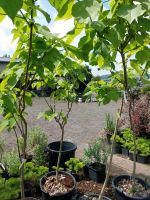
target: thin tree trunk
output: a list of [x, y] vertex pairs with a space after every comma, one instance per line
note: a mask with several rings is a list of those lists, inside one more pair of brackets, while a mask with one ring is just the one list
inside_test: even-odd
[[105, 180], [100, 194], [98, 200], [102, 200], [104, 193], [106, 187], [109, 179], [111, 167], [113, 158], [113, 151], [115, 143], [115, 141], [117, 134], [117, 130], [119, 119], [120, 119], [123, 107], [123, 103], [124, 101], [122, 96], [122, 100], [120, 109], [119, 114], [116, 121], [115, 129], [113, 135], [113, 139], [114, 137], [111, 147], [111, 151], [110, 158], [107, 171]]
[[56, 175], [56, 179], [58, 182], [58, 175], [60, 163], [62, 151], [63, 144], [64, 134], [64, 126], [60, 126], [61, 130], [61, 136], [60, 145], [58, 158], [57, 162]]

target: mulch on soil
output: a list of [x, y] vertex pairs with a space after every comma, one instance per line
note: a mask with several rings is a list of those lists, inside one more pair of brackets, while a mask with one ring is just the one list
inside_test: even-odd
[[[83, 180], [79, 182], [77, 182], [77, 192], [79, 192], [81, 194], [86, 195], [95, 194], [99, 194], [102, 188], [103, 184], [104, 183], [97, 183], [91, 180]], [[112, 199], [112, 200], [116, 200], [115, 199], [114, 191], [111, 185], [111, 181], [110, 180], [106, 188], [105, 189], [105, 194], [104, 192], [105, 196], [106, 196]]]

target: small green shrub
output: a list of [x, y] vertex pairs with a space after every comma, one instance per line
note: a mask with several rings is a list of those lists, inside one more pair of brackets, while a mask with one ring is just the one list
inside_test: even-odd
[[[118, 135], [116, 135], [115, 142], [121, 144], [123, 144], [124, 141], [122, 137]], [[114, 139], [114, 135], [112, 135], [111, 138], [112, 142]]]
[[11, 174], [11, 176], [18, 175], [19, 177], [19, 172], [20, 162], [18, 154], [19, 153], [15, 150], [11, 151], [13, 152], [6, 152], [3, 157], [2, 161], [4, 164], [4, 165], [6, 168], [10, 176]]
[[133, 134], [134, 134], [130, 128], [125, 128], [122, 132], [122, 136], [123, 140], [122, 145], [123, 147], [128, 149], [131, 150], [131, 147], [133, 151], [134, 142], [133, 144]]
[[150, 139], [140, 138], [138, 138], [137, 141], [137, 149], [140, 155], [145, 156], [149, 156], [150, 154]]
[[24, 175], [25, 180], [29, 180], [35, 183], [34, 184], [34, 185], [38, 185], [39, 181], [39, 180], [44, 174], [48, 172], [48, 168], [44, 166], [37, 166], [32, 162], [27, 162], [26, 164], [25, 162]]
[[80, 159], [76, 158], [70, 158], [70, 160], [65, 162], [65, 164], [72, 173], [76, 173], [80, 171], [85, 165]]
[[82, 160], [84, 163], [85, 164], [93, 162], [98, 162], [104, 164], [106, 164], [108, 157], [110, 154], [110, 147], [106, 144], [105, 139], [101, 138], [98, 139], [90, 143], [88, 148], [84, 149], [84, 153], [82, 159]]
[[115, 123], [113, 119], [109, 113], [108, 112], [105, 116], [105, 130], [111, 132], [109, 133], [113, 133], [115, 129]]
[[31, 148], [33, 148], [37, 145], [42, 145], [46, 146], [48, 141], [48, 137], [47, 137], [46, 133], [44, 133], [42, 129], [40, 127], [36, 126], [34, 127], [29, 130], [29, 134], [27, 135], [29, 135], [28, 140], [30, 149]]
[[36, 126], [37, 127], [33, 127], [29, 132], [29, 136], [28, 141], [29, 145], [29, 149], [31, 149], [34, 155], [34, 160], [36, 164], [40, 166], [40, 165], [44, 165], [46, 164], [44, 150], [47, 145], [48, 141], [48, 137], [47, 137], [46, 133], [44, 133], [40, 127]]
[[18, 199], [19, 197], [20, 191], [21, 193], [20, 188], [20, 179], [18, 178], [11, 178], [7, 180], [6, 180], [2, 178], [0, 178], [0, 199], [3, 200], [11, 200]]
[[[14, 178], [10, 178], [7, 180], [0, 178], [0, 200], [11, 200], [18, 199], [21, 191], [20, 190], [20, 177], [16, 177]], [[34, 187], [39, 184], [39, 180], [44, 174], [48, 172], [48, 168], [43, 166], [37, 166], [33, 163], [32, 162], [29, 162], [25, 163], [24, 173], [24, 177], [25, 181], [32, 181], [34, 185], [33, 185]]]

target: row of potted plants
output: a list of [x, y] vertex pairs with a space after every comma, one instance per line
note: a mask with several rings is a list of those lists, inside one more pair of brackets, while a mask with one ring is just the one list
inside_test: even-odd
[[[31, 134], [29, 139], [30, 143], [29, 144], [34, 147], [32, 153], [32, 157], [29, 161], [25, 163], [24, 173], [25, 187], [25, 193], [26, 197], [31, 196], [41, 196], [43, 193], [43, 199], [70, 199], [73, 194], [74, 194], [76, 182], [88, 177], [94, 181], [98, 183], [103, 183], [105, 178], [106, 172], [106, 163], [110, 152], [109, 150], [109, 146], [104, 144], [105, 141], [102, 137], [96, 140], [89, 144], [88, 148], [84, 150], [83, 156], [81, 159], [73, 157], [75, 156], [76, 145], [71, 142], [63, 141], [63, 147], [60, 165], [59, 174], [61, 174], [59, 182], [63, 181], [63, 184], [67, 184], [67, 188], [66, 192], [60, 195], [56, 189], [56, 193], [50, 194], [52, 180], [51, 179], [55, 173], [53, 170], [57, 164], [57, 160], [59, 151], [58, 144], [60, 142], [53, 142], [48, 145], [49, 149], [47, 149], [46, 156], [43, 157], [43, 164], [48, 160], [48, 164], [50, 172], [48, 172], [48, 168], [40, 165], [42, 164], [39, 162], [39, 158], [42, 156], [41, 152], [35, 153], [34, 149], [38, 147], [35, 146], [39, 143], [39, 145], [43, 146], [43, 152], [45, 152], [45, 145], [47, 146], [46, 142], [46, 136], [43, 132], [39, 127], [33, 127], [30, 132]], [[19, 161], [16, 150], [11, 153], [13, 154], [7, 154], [3, 155], [2, 161], [4, 162], [5, 170], [2, 170], [0, 181], [1, 181], [1, 187], [2, 191], [1, 196], [4, 200], [7, 199], [7, 200], [16, 199], [20, 197], [21, 193], [19, 186], [20, 182], [19, 173]], [[39, 142], [40, 137], [45, 138], [45, 141], [40, 141]], [[69, 186], [67, 182], [72, 179]], [[40, 188], [39, 187], [39, 181], [41, 177]], [[73, 154], [69, 153], [73, 151]], [[11, 191], [8, 194], [7, 191]]]
[[[115, 138], [116, 144], [114, 150], [115, 153], [121, 153], [126, 156], [129, 156], [132, 161], [133, 159], [134, 145], [133, 138], [133, 134], [130, 128], [125, 128], [121, 133], [117, 135], [116, 140]], [[136, 149], [137, 153], [136, 156], [138, 162], [143, 163], [147, 163], [149, 162], [150, 154], [150, 139], [146, 139], [142, 137], [137, 137], [136, 139], [136, 143], [137, 147]], [[113, 137], [112, 138], [113, 140]]]

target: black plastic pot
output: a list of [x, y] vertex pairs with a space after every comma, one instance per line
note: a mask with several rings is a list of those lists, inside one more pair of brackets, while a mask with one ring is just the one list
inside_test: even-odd
[[[97, 197], [98, 199], [99, 195], [100, 194], [94, 194], [87, 196], [91, 198], [95, 197], [96, 198]], [[112, 200], [110, 198], [103, 196], [102, 200]]]
[[84, 175], [86, 178], [89, 177], [89, 164], [87, 164], [83, 167], [83, 171]]
[[[116, 199], [117, 200], [150, 200], [150, 194], [146, 197], [131, 197], [124, 194], [122, 190], [117, 187], [118, 184], [121, 180], [126, 179], [131, 179], [132, 177], [128, 175], [120, 175], [122, 176], [117, 176], [113, 178], [112, 183], [113, 188], [115, 189]], [[150, 187], [144, 180], [137, 178], [135, 179], [139, 181], [138, 182], [142, 184], [145, 188], [145, 189], [149, 189]]]
[[121, 144], [117, 143], [115, 143], [113, 151], [114, 154], [121, 154], [122, 152], [121, 148]]
[[55, 195], [53, 196], [49, 196], [49, 194], [44, 191], [43, 186], [46, 180], [46, 178], [52, 175], [55, 175], [56, 173], [57, 172], [53, 171], [48, 173], [40, 179], [40, 186], [42, 193], [42, 199], [45, 200], [69, 200], [71, 199], [73, 195], [75, 190], [76, 184], [75, 178], [69, 173], [64, 171], [60, 171], [59, 173], [60, 175], [60, 173], [71, 177], [74, 183], [74, 185], [72, 189], [73, 190], [68, 191], [70, 192]]
[[134, 161], [132, 160], [134, 160], [134, 153], [133, 152], [129, 152], [129, 156], [130, 160]]
[[37, 198], [30, 197], [26, 197], [22, 200], [37, 200]]
[[122, 147], [122, 154], [128, 157], [129, 155], [129, 150], [126, 148]]
[[4, 177], [6, 180], [10, 178], [8, 171], [4, 170], [1, 175], [3, 179]]
[[89, 171], [89, 178], [94, 181], [98, 183], [103, 183], [105, 179], [106, 175], [106, 166], [103, 164], [95, 162], [96, 163], [92, 163], [88, 165]]
[[[62, 152], [61, 151], [60, 167], [66, 168], [65, 163], [67, 161], [71, 158], [75, 157], [75, 152], [77, 148], [76, 144], [72, 143], [73, 142], [63, 141]], [[52, 170], [52, 167], [57, 165], [58, 155], [59, 153], [60, 141], [56, 141], [54, 142], [53, 142], [48, 145], [49, 153], [49, 169]]]
[[137, 162], [144, 164], [148, 163], [149, 156], [144, 156], [137, 154]]
[[106, 134], [108, 144], [111, 145], [112, 143], [111, 139], [112, 135], [110, 134]]

